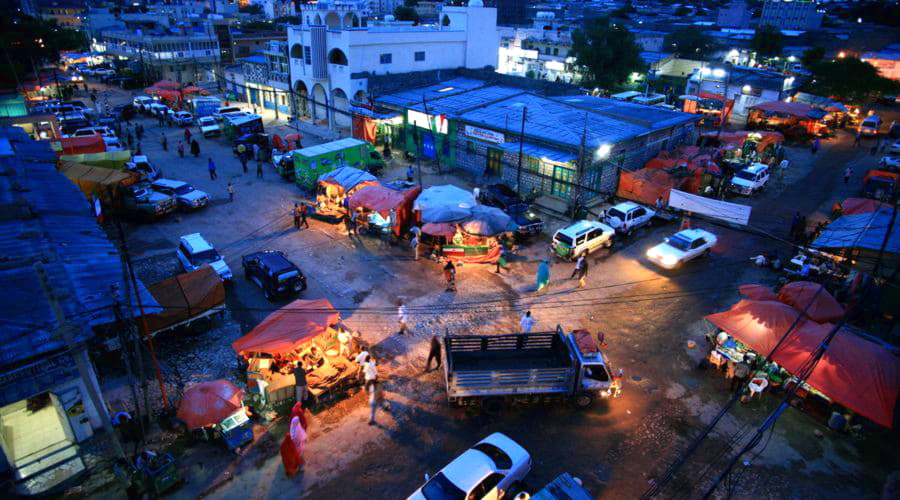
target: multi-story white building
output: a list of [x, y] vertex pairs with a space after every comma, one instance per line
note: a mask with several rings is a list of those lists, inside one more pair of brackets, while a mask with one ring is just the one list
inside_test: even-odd
[[127, 59], [142, 69], [150, 79], [169, 79], [184, 83], [209, 81], [214, 80], [213, 70], [218, 66], [221, 57], [219, 44], [211, 24], [200, 24], [200, 32], [193, 26], [186, 26], [180, 29], [169, 29], [157, 28], [145, 31], [138, 29], [119, 29], [105, 30], [93, 39], [92, 50], [111, 56]]
[[497, 69], [499, 73], [570, 83], [577, 81], [579, 77], [574, 68], [574, 59], [569, 53], [572, 47], [571, 32], [573, 28], [567, 22], [556, 20], [553, 12], [538, 12], [532, 27], [518, 28], [501, 28], [502, 41], [499, 50], [499, 59]]
[[816, 30], [821, 27], [823, 16], [823, 11], [819, 10], [817, 4], [814, 0], [798, 0], [794, 1], [776, 0], [766, 0], [763, 6], [761, 17], [759, 22], [760, 26], [770, 25], [782, 30]]
[[496, 9], [483, 7], [481, 0], [471, 0], [468, 6], [442, 6], [435, 25], [413, 25], [409, 22], [376, 22], [368, 19], [368, 2], [364, 0], [330, 0], [308, 5], [301, 13], [302, 25], [288, 28], [288, 44], [290, 48], [290, 71], [297, 115], [310, 117], [315, 121], [327, 121], [328, 125], [350, 126], [350, 115], [346, 113], [351, 101], [366, 102], [368, 97], [368, 76], [373, 75], [396, 74], [441, 69], [496, 67], [499, 42], [496, 20]]

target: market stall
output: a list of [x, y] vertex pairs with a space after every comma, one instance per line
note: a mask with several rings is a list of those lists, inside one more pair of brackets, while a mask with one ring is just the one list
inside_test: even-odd
[[421, 187], [416, 185], [394, 184], [387, 184], [383, 185], [365, 185], [349, 197], [348, 206], [351, 211], [361, 209], [369, 226], [378, 234], [385, 234], [391, 232], [397, 237], [405, 234], [414, 222], [413, 213], [413, 203], [421, 192]]
[[177, 417], [191, 432], [197, 432], [209, 440], [221, 438], [229, 449], [234, 450], [252, 441], [253, 435], [248, 413], [243, 404], [244, 392], [227, 380], [221, 379], [192, 385], [185, 389], [177, 410]]
[[431, 223], [440, 223], [457, 222], [462, 220], [470, 214], [469, 210], [478, 204], [473, 193], [453, 185], [438, 185], [424, 189], [414, 202], [413, 209], [416, 213], [416, 220], [424, 224]]
[[747, 120], [747, 128], [761, 128], [782, 131], [786, 136], [796, 139], [802, 139], [808, 136], [823, 136], [832, 134], [826, 122], [828, 118], [828, 113], [822, 110], [800, 102], [771, 101], [758, 104], [750, 108]]
[[[306, 378], [311, 396], [316, 401], [358, 385], [358, 366], [353, 359], [361, 341], [358, 335], [340, 323], [340, 315], [327, 299], [308, 300], [298, 299], [271, 314], [250, 332], [232, 343], [233, 348], [247, 365], [248, 385], [264, 397], [263, 405], [294, 400], [295, 379], [293, 373], [295, 366], [303, 366], [307, 373]], [[340, 332], [346, 333], [345, 338], [350, 339], [343, 354], [339, 337]]]
[[[809, 361], [834, 326], [829, 323], [819, 323], [812, 318], [835, 317], [839, 306], [824, 290], [818, 291], [813, 284], [800, 282], [786, 285], [778, 294], [779, 298], [804, 307], [805, 312], [781, 301], [767, 300], [742, 300], [726, 311], [704, 317], [717, 327], [710, 339], [713, 346], [707, 359], [718, 368], [727, 365], [730, 374], [736, 364], [745, 363], [751, 368], [749, 384], [751, 395], [768, 391], [779, 391], [801, 382], [795, 377], [803, 372]], [[844, 413], [835, 403], [889, 429], [893, 424], [895, 407], [900, 390], [900, 364], [895, 356], [881, 345], [863, 338], [848, 327], [843, 327], [835, 335], [824, 354], [797, 392], [792, 404], [815, 416], [828, 420], [833, 412]], [[753, 287], [741, 292], [765, 297], [764, 287]]]
[[315, 216], [327, 218], [336, 221], [348, 213], [349, 199], [355, 192], [367, 186], [379, 186], [377, 178], [369, 173], [353, 167], [344, 166], [318, 176]]
[[[501, 253], [500, 238], [505, 235], [510, 237], [519, 228], [507, 214], [498, 208], [481, 205], [477, 205], [469, 209], [457, 207], [444, 213], [433, 206], [429, 211], [429, 217], [440, 220], [457, 218], [463, 210], [469, 214], [454, 222], [430, 222], [423, 225], [422, 232], [426, 237], [422, 244], [431, 244], [435, 249], [435, 254], [454, 262], [473, 263], [496, 263]], [[445, 217], [440, 216], [446, 213]]]

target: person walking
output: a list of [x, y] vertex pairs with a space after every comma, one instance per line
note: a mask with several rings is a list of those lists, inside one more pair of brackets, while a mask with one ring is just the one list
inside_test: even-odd
[[302, 364], [298, 363], [293, 370], [293, 374], [295, 381], [295, 399], [297, 403], [303, 403], [308, 396], [308, 386], [306, 377], [307, 373]]
[[531, 332], [536, 322], [532, 315], [529, 309], [520, 319], [520, 331], [526, 334]]
[[347, 228], [348, 230], [348, 236], [353, 235], [358, 237], [357, 221], [358, 213], [357, 211], [352, 211], [349, 216], [348, 221], [349, 223]]
[[188, 143], [190, 143], [191, 142], [192, 136], [191, 132], [189, 128], [185, 128], [184, 133], [184, 141]]
[[126, 138], [126, 142], [130, 150], [131, 148], [132, 150], [134, 142], [134, 138], [130, 130], [127, 134]]
[[363, 367], [364, 380], [364, 384], [367, 391], [371, 392], [374, 388], [377, 382], [377, 366], [375, 360], [371, 355], [367, 355], [366, 361]]
[[344, 357], [348, 359], [350, 358], [350, 345], [351, 337], [350, 332], [342, 328], [339, 331], [337, 336], [339, 343], [340, 349], [339, 354]]
[[208, 167], [209, 175], [211, 180], [217, 180], [216, 166], [214, 162], [210, 156], [208, 159]]
[[307, 219], [308, 207], [304, 201], [300, 205], [300, 221], [298, 227], [303, 226], [308, 229], [309, 225]]
[[456, 270], [454, 265], [452, 261], [448, 260], [446, 264], [443, 269], [443, 273], [445, 278], [447, 282], [447, 286], [446, 291], [451, 292], [456, 292], [456, 286], [455, 282], [456, 276]]
[[507, 265], [507, 251], [504, 244], [500, 244], [500, 254], [496, 263], [496, 269], [494, 273], [501, 274], [501, 268], [507, 270], [508, 274], [510, 271]]
[[844, 171], [843, 177], [844, 179], [844, 185], [848, 185], [850, 178], [852, 175], [853, 171], [851, 167], [847, 166]]
[[856, 136], [855, 134], [854, 145], [856, 147], [860, 147], [861, 145], [861, 141], [862, 135], [860, 131], [857, 131]]
[[163, 133], [161, 136], [161, 144], [163, 151], [168, 151], [168, 143], [166, 135]]
[[135, 128], [136, 135], [137, 141], [141, 141], [143, 136], [144, 130], [143, 124], [138, 123]]
[[401, 335], [405, 334], [407, 331], [408, 320], [409, 320], [406, 308], [402, 300], [398, 300], [398, 313], [397, 311], [399, 329], [398, 334]]
[[245, 152], [239, 152], [238, 156], [240, 162], [242, 166], [243, 173], [248, 173], [247, 162], [248, 164], [248, 159]]
[[233, 202], [234, 199], [235, 189], [233, 184], [230, 180], [227, 185], [227, 190], [229, 197], [229, 203]]
[[586, 262], [584, 254], [581, 254], [577, 260], [575, 267], [571, 275], [570, 274], [570, 279], [575, 279], [576, 277], [580, 277], [582, 269]]
[[414, 252], [414, 260], [418, 261], [419, 259], [419, 239], [418, 235], [414, 235], [412, 239], [411, 240], [410, 244]]
[[300, 221], [301, 217], [299, 205], [295, 202], [292, 211], [293, 221], [295, 229], [300, 230]]
[[263, 161], [261, 157], [257, 157], [257, 166], [256, 177], [259, 178], [263, 178]]
[[430, 366], [433, 359], [436, 360], [436, 369], [441, 367], [442, 363], [441, 352], [442, 349], [440, 340], [437, 335], [433, 335], [430, 342], [430, 347], [425, 369], [425, 372], [429, 372], [431, 370]]
[[586, 284], [586, 280], [589, 268], [589, 263], [585, 260], [579, 272], [578, 278], [579, 282], [579, 288], [584, 288]]
[[549, 286], [550, 278], [550, 267], [548, 259], [544, 258], [541, 262], [538, 267], [537, 275], [536, 292], [540, 293]]
[[199, 144], [196, 139], [191, 139], [190, 144], [190, 151], [191, 153], [195, 158], [199, 157], [200, 152], [200, 148]]
[[179, 141], [177, 145], [177, 152], [180, 158], [184, 158], [184, 142], [180, 140]]
[[820, 138], [816, 137], [812, 144], [811, 148], [811, 152], [814, 156], [817, 153], [820, 147]]

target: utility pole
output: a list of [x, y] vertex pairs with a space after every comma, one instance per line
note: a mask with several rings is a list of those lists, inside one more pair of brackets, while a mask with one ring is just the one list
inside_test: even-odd
[[[429, 113], [427, 101], [423, 93], [423, 107], [430, 126], [430, 128], [432, 135], [432, 140], [435, 151], [435, 158], [437, 166], [437, 170], [438, 176], [442, 174], [441, 170], [440, 153], [437, 142], [437, 133], [436, 128], [433, 117]], [[423, 140], [423, 151], [424, 149], [424, 138]], [[420, 184], [421, 186], [421, 179]]]
[[894, 228], [898, 210], [895, 198], [892, 202], [893, 209], [891, 218], [877, 256], [876, 262], [873, 268], [872, 275], [877, 278], [883, 259], [884, 252]]
[[581, 193], [581, 173], [583, 170], [584, 166], [586, 142], [586, 128], [588, 120], [588, 116], [585, 112], [583, 131], [580, 144], [579, 157], [576, 167], [575, 180], [575, 193], [573, 197], [572, 207], [572, 217], [573, 219], [577, 217], [577, 211]]
[[726, 117], [728, 88], [730, 84], [730, 77], [732, 69], [731, 64], [726, 64], [727, 69], [725, 71], [725, 83], [723, 91], [723, 104], [722, 109], [720, 115], [720, 124], [718, 133], [717, 138], [720, 136], [724, 129]]
[[110, 435], [117, 455], [122, 458], [126, 458], [125, 452], [112, 426], [108, 411], [94, 383], [89, 364], [85, 346], [78, 347], [75, 342], [73, 332], [77, 327], [71, 324], [65, 316], [57, 296], [54, 292], [42, 263], [36, 262], [33, 267], [59, 326], [56, 333], [61, 336], [72, 359], [76, 365], [84, 386], [93, 405], [98, 413], [106, 431]]
[[523, 107], [522, 118], [519, 140], [520, 144], [519, 148], [519, 152], [517, 170], [516, 191], [519, 196], [521, 196], [521, 185], [522, 165], [523, 157], [524, 135], [527, 113], [527, 107]]

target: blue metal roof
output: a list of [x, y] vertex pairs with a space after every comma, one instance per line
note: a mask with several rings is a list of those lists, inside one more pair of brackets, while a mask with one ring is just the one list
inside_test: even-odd
[[[0, 367], [63, 348], [65, 343], [53, 333], [59, 327], [33, 268], [34, 263], [42, 261], [51, 285], [57, 293], [64, 314], [72, 320], [94, 326], [113, 322], [111, 287], [115, 285], [124, 292], [123, 273], [117, 249], [94, 219], [89, 204], [77, 187], [55, 169], [56, 158], [47, 141], [35, 142], [19, 128], [0, 128], [0, 138], [5, 138], [11, 145], [15, 155], [0, 154], [0, 222], [0, 286], [6, 299], [0, 302]], [[147, 313], [160, 311], [159, 305], [139, 281], [139, 292]], [[76, 333], [76, 341], [86, 341], [92, 334], [80, 328]]]
[[[537, 158], [548, 159], [555, 162], [564, 163], [574, 162], [578, 158], [576, 154], [568, 151], [562, 151], [527, 142], [525, 142], [521, 148], [523, 154]], [[520, 147], [519, 142], [509, 142], [502, 145], [502, 149], [513, 153], [518, 154]]]
[[259, 64], [267, 64], [265, 56], [261, 54], [254, 54], [246, 57], [240, 58], [241, 61], [250, 63]]
[[[842, 216], [824, 228], [819, 237], [811, 245], [816, 248], [836, 249], [841, 248], [858, 248], [878, 251], [884, 242], [892, 214], [892, 209], [883, 208], [877, 212], [846, 215]], [[895, 225], [888, 239], [885, 251], [887, 253], [900, 253], [900, 225]]]

